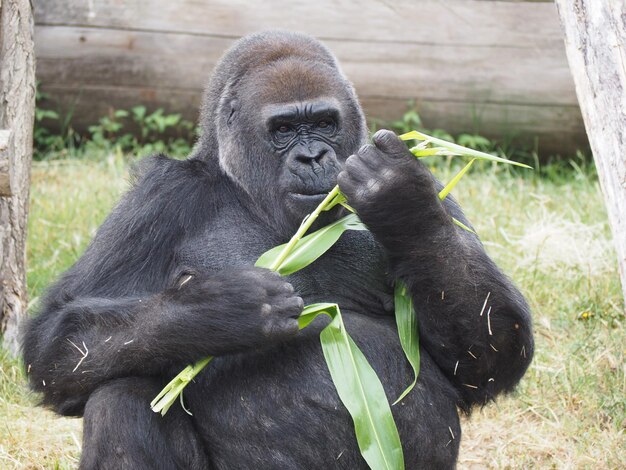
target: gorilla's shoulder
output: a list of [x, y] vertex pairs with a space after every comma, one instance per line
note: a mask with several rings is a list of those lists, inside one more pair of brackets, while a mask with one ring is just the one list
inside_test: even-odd
[[131, 182], [134, 188], [145, 186], [152, 186], [156, 185], [161, 186], [165, 189], [179, 185], [187, 185], [195, 183], [200, 184], [208, 182], [215, 179], [209, 170], [207, 163], [202, 160], [193, 158], [182, 160], [174, 159], [162, 154], [157, 154], [143, 159], [131, 167], [130, 174]]
[[155, 155], [138, 162], [131, 171], [131, 187], [115, 208], [103, 226], [103, 230], [120, 230], [120, 227], [128, 227], [126, 233], [149, 229], [152, 233], [159, 227], [158, 232], [171, 233], [172, 229], [185, 230], [192, 229], [211, 217], [216, 208], [216, 194], [219, 194], [221, 183], [220, 178], [211, 173], [206, 163], [198, 159], [176, 160], [163, 155]]
[[[137, 282], [148, 279], [152, 284], [161, 282], [173, 268], [176, 248], [179, 243], [204, 227], [215, 217], [217, 205], [214, 194], [219, 193], [219, 178], [207, 171], [206, 164], [199, 160], [176, 160], [160, 155], [144, 159], [133, 169], [131, 177], [132, 186], [115, 207], [98, 230], [85, 253], [65, 276], [64, 285], [66, 289], [76, 292], [103, 293], [109, 294], [120, 287], [137, 286]], [[216, 179], [218, 185], [211, 184]]]

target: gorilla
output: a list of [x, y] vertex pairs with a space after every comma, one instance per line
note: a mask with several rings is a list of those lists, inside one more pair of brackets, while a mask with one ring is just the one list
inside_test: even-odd
[[[352, 419], [338, 398], [322, 355], [318, 334], [327, 321], [321, 318], [300, 332], [296, 320], [305, 304], [324, 301], [340, 304], [346, 327], [377, 373], [391, 402], [412, 382], [413, 372], [400, 347], [393, 311], [393, 280], [404, 280], [414, 301], [421, 341], [421, 369], [415, 389], [392, 408], [404, 450], [406, 468], [455, 468], [461, 435], [458, 415], [513, 389], [529, 365], [534, 350], [529, 309], [521, 294], [486, 254], [477, 236], [453, 224], [452, 216], [469, 225], [454, 199], [438, 200], [439, 183], [391, 131], [378, 131], [369, 145], [365, 118], [355, 93], [331, 52], [318, 41], [302, 34], [273, 31], [246, 36], [227, 51], [215, 69], [202, 105], [202, 134], [191, 155], [183, 161], [154, 155], [138, 167], [131, 188], [102, 225], [82, 257], [48, 290], [39, 313], [27, 326], [22, 349], [32, 388], [42, 394], [42, 403], [65, 416], [85, 416], [81, 468], [126, 469], [263, 469], [367, 468], [357, 445]], [[286, 278], [252, 265], [263, 252], [286, 241], [336, 183], [370, 231], [347, 231], [335, 246], [312, 265]], [[177, 404], [163, 417], [151, 411], [149, 403], [168, 381], [187, 365], [211, 354], [216, 357], [184, 391], [184, 405], [192, 415]], [[340, 206], [316, 222], [318, 228], [346, 214]]]

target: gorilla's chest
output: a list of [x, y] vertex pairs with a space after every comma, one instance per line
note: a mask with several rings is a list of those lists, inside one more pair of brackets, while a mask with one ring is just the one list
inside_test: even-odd
[[[389, 314], [392, 309], [391, 301], [392, 289], [387, 278], [387, 266], [382, 248], [374, 239], [371, 233], [366, 231], [347, 231], [331, 249], [312, 264], [288, 278], [306, 304], [317, 302], [337, 302], [344, 309], [372, 315]], [[181, 248], [178, 257], [178, 263], [183, 267], [207, 274], [231, 267], [252, 265], [263, 252], [283, 242], [263, 228], [251, 224], [230, 222], [226, 219], [215, 225], [207, 228], [198, 234]]]

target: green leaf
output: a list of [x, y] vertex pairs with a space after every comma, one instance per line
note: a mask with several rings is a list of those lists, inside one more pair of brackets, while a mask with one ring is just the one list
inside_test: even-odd
[[[354, 422], [356, 438], [362, 455], [372, 469], [399, 470], [405, 468], [400, 437], [383, 387], [377, 375], [359, 348], [346, 331], [338, 305], [331, 303], [319, 303], [306, 306], [298, 320], [300, 329], [307, 327], [317, 316], [324, 314], [330, 317], [331, 321], [321, 332], [320, 339], [324, 356], [334, 384], [341, 400], [348, 410]], [[164, 415], [181, 395], [183, 390], [204, 367], [211, 361], [213, 357], [208, 357], [181, 371], [151, 402], [151, 409]]]
[[188, 366], [169, 382], [153, 400], [150, 404], [152, 410], [164, 416], [172, 405], [182, 393], [183, 390], [195, 377], [213, 358], [213, 356], [209, 356], [197, 362], [193, 365]]
[[356, 436], [360, 451], [371, 469], [404, 469], [403, 453], [398, 431], [383, 387], [377, 375], [359, 348], [346, 331], [338, 306], [334, 304], [326, 312], [332, 318], [331, 323], [322, 330], [320, 337], [323, 351], [331, 376], [340, 398], [348, 410], [354, 422]]
[[342, 204], [346, 203], [347, 199], [346, 198], [341, 192], [337, 192], [333, 199], [332, 199], [324, 206], [323, 211], [328, 211], [335, 207], [338, 204]]
[[335, 308], [337, 304], [329, 303], [316, 303], [305, 306], [300, 316], [298, 317], [299, 329], [303, 329], [309, 325], [315, 318], [321, 314], [329, 315], [327, 312]]
[[[341, 219], [310, 234], [300, 239], [275, 271], [282, 275], [289, 275], [309, 265], [331, 248], [334, 244], [346, 230], [366, 230], [366, 228], [358, 218], [357, 214], [349, 214]], [[273, 264], [276, 258], [281, 255], [286, 245], [284, 244], [273, 248], [261, 255], [255, 264], [258, 267], [270, 268]]]
[[448, 150], [442, 147], [425, 148], [418, 146], [409, 149], [415, 157], [420, 158], [431, 156], [456, 155], [461, 155], [456, 153], [452, 153]]
[[420, 366], [420, 359], [419, 338], [416, 311], [415, 313], [412, 299], [407, 291], [407, 287], [401, 280], [397, 280], [395, 286], [394, 297], [395, 311], [395, 315], [400, 341], [406, 357], [413, 369], [414, 373], [414, 380], [404, 391], [393, 404], [394, 405], [401, 401], [415, 386], [419, 374]]
[[458, 155], [470, 156], [478, 159], [510, 164], [530, 169], [533, 169], [530, 166], [517, 162], [465, 147], [434, 137], [415, 131], [410, 132], [399, 136], [400, 140], [428, 140], [431, 142], [447, 149]]
[[476, 235], [478, 234], [472, 229], [457, 219], [453, 217], [452, 216], [452, 221], [458, 226], [467, 231]]
[[476, 158], [474, 158], [460, 171], [456, 174], [450, 182], [439, 192], [438, 196], [440, 200], [444, 200], [447, 196], [473, 164]]

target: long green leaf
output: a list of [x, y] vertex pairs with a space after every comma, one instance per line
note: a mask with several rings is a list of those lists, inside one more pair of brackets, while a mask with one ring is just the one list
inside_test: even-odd
[[346, 330], [337, 304], [327, 312], [333, 320], [323, 329], [320, 335], [323, 352], [332, 378], [340, 398], [352, 417], [358, 444], [362, 455], [370, 467], [375, 470], [396, 470], [404, 468], [404, 460], [400, 439], [390, 407], [382, 385], [376, 373]]
[[400, 279], [396, 281], [394, 294], [395, 316], [401, 345], [404, 351], [406, 357], [413, 369], [414, 375], [414, 380], [404, 391], [393, 404], [394, 405], [401, 401], [415, 386], [419, 374], [420, 366], [420, 359], [419, 338], [416, 311], [415, 313], [412, 299], [408, 293], [406, 286]]
[[440, 200], [444, 200], [472, 165], [477, 158], [474, 158], [460, 171], [456, 174], [450, 182], [439, 192], [438, 196]]
[[[314, 232], [300, 239], [275, 271], [282, 275], [289, 275], [309, 265], [330, 249], [346, 230], [366, 230], [366, 228], [358, 218], [357, 214], [349, 214], [341, 219]], [[260, 256], [254, 266], [261, 267], [270, 268], [273, 264], [276, 258], [283, 252], [285, 245], [281, 245], [271, 249]]]
[[449, 152], [451, 151], [442, 147], [423, 148], [423, 147], [416, 146], [411, 148], [410, 150], [415, 157], [422, 158], [430, 156], [458, 155], [461, 154]]
[[464, 155], [474, 157], [478, 159], [487, 160], [496, 162], [505, 163], [530, 169], [533, 169], [530, 166], [511, 160], [499, 157], [455, 144], [438, 138], [433, 137], [417, 131], [413, 131], [400, 135], [399, 138], [403, 140], [420, 140], [422, 141], [427, 140], [442, 147], [444, 147], [458, 155]]

